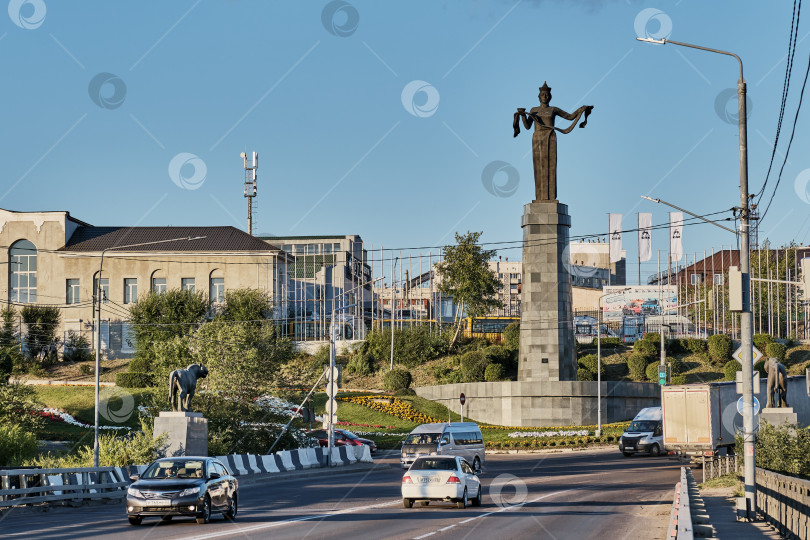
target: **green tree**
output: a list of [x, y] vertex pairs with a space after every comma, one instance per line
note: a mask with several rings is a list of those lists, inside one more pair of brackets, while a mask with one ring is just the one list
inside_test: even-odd
[[23, 358], [20, 349], [20, 345], [15, 330], [15, 323], [16, 313], [13, 307], [9, 305], [0, 313], [3, 322], [0, 331], [0, 384], [7, 382], [15, 365], [20, 364]]
[[258, 325], [244, 322], [233, 322], [216, 321], [205, 324], [196, 331], [191, 341], [191, 353], [195, 362], [205, 365], [210, 370], [205, 384], [209, 389], [222, 392], [235, 398], [249, 400], [256, 397], [269, 386], [276, 382], [276, 376], [280, 366], [293, 358], [295, 354], [293, 342], [280, 335], [276, 326], [271, 324]]
[[[22, 319], [26, 326], [27, 332], [25, 340], [29, 358], [37, 358], [45, 347], [50, 345], [56, 341], [56, 333], [61, 317], [59, 309], [53, 306], [45, 306], [29, 304], [24, 306], [21, 312]], [[48, 357], [49, 362], [55, 362], [56, 359]]]
[[456, 329], [450, 345], [451, 350], [456, 342], [463, 322], [462, 317], [464, 312], [471, 317], [483, 316], [491, 310], [503, 306], [496, 294], [502, 285], [488, 265], [488, 261], [495, 255], [495, 250], [485, 250], [478, 242], [482, 232], [468, 232], [463, 235], [456, 233], [456, 245], [443, 247], [444, 260], [436, 265], [438, 276], [440, 282], [438, 288], [443, 295], [452, 297], [454, 302], [458, 307], [457, 314], [458, 320]]
[[244, 288], [225, 291], [225, 304], [222, 311], [216, 319], [226, 321], [255, 321], [259, 322], [268, 319], [272, 316], [272, 303], [269, 295], [265, 290]]
[[33, 389], [29, 386], [18, 384], [0, 384], [0, 424], [13, 425], [18, 425], [30, 432], [34, 432], [43, 425], [43, 421], [41, 417], [33, 414], [33, 411], [37, 411], [42, 408], [41, 404], [36, 400], [36, 395]]
[[165, 358], [167, 344], [172, 345], [172, 351], [182, 351], [181, 343], [187, 343], [188, 338], [198, 326], [204, 322], [208, 311], [208, 300], [204, 293], [177, 289], [173, 289], [162, 293], [151, 292], [140, 297], [137, 302], [130, 307], [130, 318], [136, 343], [135, 358], [140, 360], [143, 369], [148, 372], [166, 361], [173, 362], [190, 358], [188, 354], [179, 359]]

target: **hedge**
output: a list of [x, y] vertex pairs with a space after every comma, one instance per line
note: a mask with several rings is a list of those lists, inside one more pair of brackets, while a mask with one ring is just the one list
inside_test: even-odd
[[486, 366], [487, 367], [491, 362], [485, 351], [477, 350], [479, 351], [471, 351], [463, 355], [460, 361], [460, 369], [464, 382], [480, 382], [484, 380]]
[[732, 342], [731, 337], [725, 334], [716, 334], [708, 337], [708, 351], [710, 356], [713, 361], [719, 364], [725, 364], [731, 357], [732, 351]]
[[135, 372], [127, 372], [123, 373], [116, 373], [114, 381], [116, 386], [124, 388], [144, 388], [153, 386], [153, 379], [151, 374]]
[[649, 362], [648, 358], [642, 354], [638, 353], [632, 353], [627, 361], [629, 372], [632, 379], [639, 381], [644, 380], [647, 366]]
[[727, 381], [735, 381], [737, 371], [740, 371], [742, 367], [740, 363], [736, 360], [732, 359], [723, 366], [724, 378]]
[[779, 343], [773, 342], [767, 344], [764, 352], [766, 357], [773, 357], [777, 359], [780, 363], [784, 363], [786, 354], [786, 347]]
[[409, 388], [412, 381], [412, 377], [409, 371], [402, 369], [393, 369], [386, 373], [383, 379], [383, 385], [385, 390], [390, 391], [396, 391], [402, 389]]
[[492, 382], [501, 381], [504, 376], [504, 367], [500, 364], [493, 363], [486, 366], [484, 374], [484, 379], [488, 382]]

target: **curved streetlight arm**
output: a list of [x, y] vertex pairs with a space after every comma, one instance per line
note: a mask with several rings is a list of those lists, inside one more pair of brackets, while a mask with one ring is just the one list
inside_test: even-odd
[[677, 45], [702, 50], [734, 57], [738, 61], [740, 68], [740, 80], [744, 81], [743, 72], [743, 64], [741, 58], [734, 53], [727, 51], [700, 46], [677, 41], [664, 38], [657, 40], [650, 38], [640, 38], [636, 37], [637, 41], [639, 41], [663, 45], [669, 43]]

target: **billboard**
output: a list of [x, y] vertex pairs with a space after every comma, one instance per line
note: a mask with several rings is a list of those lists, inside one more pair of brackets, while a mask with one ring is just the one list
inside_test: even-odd
[[653, 316], [663, 314], [677, 306], [677, 291], [675, 285], [657, 286], [604, 286], [605, 295], [602, 301], [603, 321], [619, 320], [627, 316]]

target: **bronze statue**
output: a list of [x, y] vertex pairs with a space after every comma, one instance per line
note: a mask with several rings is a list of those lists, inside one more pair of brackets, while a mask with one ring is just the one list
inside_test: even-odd
[[[569, 113], [556, 107], [550, 107], [549, 103], [551, 99], [551, 88], [544, 82], [539, 93], [540, 106], [533, 108], [527, 113], [525, 108], [519, 108], [514, 115], [513, 125], [515, 138], [520, 132], [520, 119], [527, 131], [534, 122], [535, 129], [532, 140], [533, 148], [533, 160], [536, 196], [535, 201], [551, 201], [557, 199], [557, 189], [556, 170], [557, 166], [556, 131], [566, 134], [573, 130], [583, 113], [585, 117], [579, 127], [583, 129], [594, 106], [582, 106], [573, 113]], [[555, 116], [574, 121], [567, 129], [561, 129], [554, 126]]]
[[208, 371], [204, 365], [197, 364], [193, 364], [184, 369], [177, 369], [170, 373], [170, 401], [173, 412], [186, 412], [190, 410], [190, 402], [195, 393], [196, 385], [199, 379], [207, 377]]
[[789, 407], [786, 400], [787, 390], [787, 378], [785, 366], [779, 362], [776, 358], [771, 357], [765, 362], [764, 367], [767, 374], [767, 401], [766, 408], [770, 408], [774, 407], [774, 394], [776, 394], [778, 403], [777, 407]]

